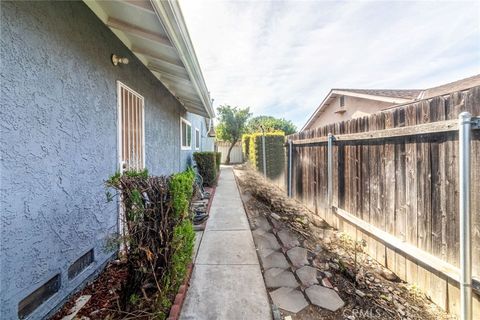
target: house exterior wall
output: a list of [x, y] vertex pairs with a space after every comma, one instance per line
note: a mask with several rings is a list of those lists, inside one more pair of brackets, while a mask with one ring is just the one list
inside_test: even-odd
[[[189, 166], [193, 165], [193, 153], [197, 151], [210, 151], [214, 151], [214, 139], [207, 136], [208, 130], [204, 117], [189, 112], [183, 113], [182, 117], [191, 123], [192, 129], [192, 145], [190, 149], [186, 150], [181, 150], [181, 162], [182, 166], [181, 169], [184, 170]], [[197, 150], [195, 148], [195, 129], [199, 129], [201, 138], [200, 141], [200, 148]]]
[[[364, 116], [376, 112], [393, 105], [393, 103], [348, 96], [344, 96], [344, 107], [340, 107], [340, 97], [338, 96], [333, 99], [331, 103], [327, 105], [320, 115], [308, 128], [309, 129], [317, 128], [329, 124], [343, 121]], [[344, 114], [335, 112], [341, 110], [345, 110]]]
[[[0, 128], [0, 208], [1, 245], [0, 250], [0, 319], [16, 319], [19, 302], [54, 276], [60, 274], [61, 284], [59, 291], [32, 313], [29, 319], [41, 319], [95, 272], [114, 254], [115, 248], [108, 247], [108, 240], [117, 232], [117, 203], [106, 201], [104, 181], [118, 169], [117, 147], [117, 80], [121, 81], [145, 97], [145, 146], [146, 166], [153, 175], [168, 174], [185, 168], [186, 157], [180, 150], [179, 118], [185, 110], [178, 102], [144, 66], [94, 14], [84, 2], [2, 2], [0, 52], [1, 63]], [[67, 275], [68, 266], [93, 247], [94, 263], [70, 281]], [[113, 66], [109, 59], [113, 53], [130, 59], [129, 65]], [[196, 124], [203, 117], [188, 115]]]

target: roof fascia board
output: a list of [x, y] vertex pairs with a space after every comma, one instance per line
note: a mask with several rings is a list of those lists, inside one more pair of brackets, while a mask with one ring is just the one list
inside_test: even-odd
[[361, 93], [358, 93], [334, 89], [331, 91], [336, 94], [354, 97], [372, 100], [374, 100], [393, 103], [400, 103], [409, 102], [413, 100], [413, 99], [398, 98], [374, 95]]
[[181, 60], [186, 68], [188, 74], [191, 75], [191, 79], [197, 92], [201, 98], [206, 110], [210, 117], [214, 117], [215, 115], [208, 90], [205, 83], [199, 64], [196, 58], [195, 52], [179, 5], [178, 1], [174, 0], [165, 1], [159, 0], [151, 0], [152, 5], [164, 28], [171, 42], [178, 52]]
[[324, 107], [327, 101], [331, 98], [333, 94], [333, 90], [330, 90], [330, 91], [313, 113], [307, 121], [300, 131], [305, 131], [317, 117]]

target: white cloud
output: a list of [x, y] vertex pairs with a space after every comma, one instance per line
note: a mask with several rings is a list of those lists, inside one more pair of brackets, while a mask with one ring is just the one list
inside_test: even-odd
[[255, 115], [266, 114], [293, 120], [300, 128], [331, 88], [425, 88], [460, 79], [480, 72], [480, 4], [476, 2], [368, 2], [282, 1], [215, 1], [181, 0], [182, 9], [208, 86], [216, 106], [223, 104], [250, 106]]

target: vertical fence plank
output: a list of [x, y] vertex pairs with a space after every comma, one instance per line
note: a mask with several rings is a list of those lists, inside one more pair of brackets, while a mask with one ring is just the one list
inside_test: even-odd
[[[432, 250], [435, 255], [446, 261], [446, 257], [445, 253], [446, 245], [445, 232], [446, 234], [445, 189], [442, 184], [445, 180], [445, 134], [440, 134], [436, 142], [431, 144], [432, 156], [431, 158], [432, 172]], [[447, 297], [447, 284], [446, 279], [436, 274], [432, 273], [430, 276], [431, 297], [434, 302], [446, 309], [447, 307], [446, 301]], [[445, 101], [441, 96], [432, 100], [430, 107], [432, 121], [440, 121], [445, 120]]]
[[[395, 190], [396, 194], [395, 199], [395, 223], [396, 227], [395, 234], [401, 240], [406, 241], [406, 219], [407, 219], [405, 207], [406, 198], [405, 185], [405, 142], [403, 141], [395, 144]], [[396, 252], [395, 257], [396, 264], [395, 271], [401, 279], [405, 280], [406, 264], [405, 257], [400, 253]], [[405, 127], [405, 110], [401, 108], [395, 110], [394, 115], [395, 127]]]
[[[376, 144], [377, 154], [376, 169], [378, 185], [377, 212], [378, 216], [377, 227], [384, 231], [386, 230], [386, 216], [387, 212], [384, 210], [385, 202], [385, 150], [384, 143], [378, 142]], [[377, 261], [384, 265], [386, 264], [385, 252], [386, 248], [384, 244], [375, 240], [376, 248], [376, 257]], [[378, 114], [377, 121], [377, 130], [381, 130], [385, 129], [385, 116], [383, 112]]]
[[[417, 213], [417, 156], [416, 149], [417, 137], [412, 137], [407, 139], [405, 147], [406, 155], [405, 159], [406, 159], [405, 167], [406, 173], [406, 183], [405, 187], [406, 191], [406, 201], [405, 205], [406, 213], [406, 239], [408, 243], [417, 246], [417, 227], [419, 223]], [[405, 122], [405, 126], [412, 126], [416, 124], [416, 108], [418, 104], [413, 104], [406, 107]], [[417, 264], [407, 259], [406, 264], [406, 279], [410, 282], [417, 282]]]
[[[384, 151], [385, 163], [385, 207], [383, 208], [386, 216], [386, 231], [391, 234], [395, 234], [395, 226], [396, 228], [395, 219], [395, 143], [392, 139], [385, 143]], [[394, 270], [395, 262], [395, 253], [393, 249], [387, 247], [385, 261], [387, 267]], [[386, 129], [395, 127], [393, 112], [385, 112], [385, 127]]]
[[[421, 249], [431, 253], [431, 217], [432, 213], [431, 208], [431, 183], [430, 148], [429, 137], [424, 137], [420, 136], [417, 143], [417, 200], [417, 246]], [[417, 270], [418, 270], [417, 279], [420, 288], [425, 288], [426, 293], [431, 295], [430, 280], [430, 274], [422, 265], [418, 265]], [[430, 108], [428, 102], [423, 101], [417, 109], [417, 123], [427, 123], [431, 121], [430, 116]]]
[[[457, 214], [457, 209], [459, 206], [459, 193], [458, 174], [459, 170], [458, 157], [459, 148], [458, 143], [458, 132], [449, 133], [445, 146], [445, 166], [446, 178], [444, 182], [445, 183], [446, 201], [446, 218], [447, 222], [446, 229], [447, 257], [447, 261], [453, 265], [459, 267], [459, 252], [460, 248], [459, 243], [459, 218]], [[460, 112], [465, 110], [464, 94], [458, 93], [453, 93], [446, 104], [446, 119], [457, 119]]]

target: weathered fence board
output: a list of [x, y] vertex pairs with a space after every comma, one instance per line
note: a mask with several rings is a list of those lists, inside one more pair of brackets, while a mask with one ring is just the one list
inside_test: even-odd
[[[333, 212], [327, 205], [327, 136], [329, 132], [339, 137], [333, 146], [333, 206], [370, 225], [455, 267], [459, 268], [458, 165], [458, 116], [461, 111], [468, 111], [475, 116], [480, 116], [480, 86], [469, 90], [393, 108], [367, 117], [355, 119], [292, 135], [287, 138], [293, 142], [292, 167], [292, 194], [332, 225], [350, 234], [357, 240], [363, 239], [367, 244], [367, 251], [381, 263], [394, 271], [402, 279], [416, 283], [427, 292], [436, 303], [455, 314], [459, 310], [458, 284], [443, 273], [409, 256], [397, 248], [387, 246], [374, 235], [370, 234]], [[472, 239], [473, 273], [475, 278], [480, 278], [480, 132], [476, 129], [472, 135]]]

